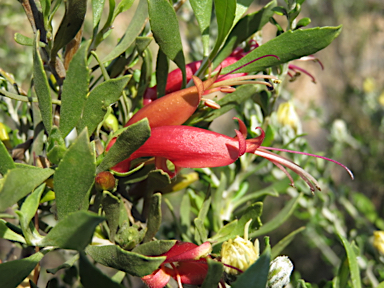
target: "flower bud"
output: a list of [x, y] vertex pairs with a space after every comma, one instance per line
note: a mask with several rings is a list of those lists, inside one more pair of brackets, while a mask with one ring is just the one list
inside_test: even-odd
[[278, 256], [270, 263], [270, 267], [269, 271], [267, 284], [267, 288], [281, 288], [286, 286], [290, 281], [290, 276], [292, 272], [293, 268], [293, 264], [292, 263], [287, 256]]
[[118, 121], [114, 114], [109, 114], [103, 123], [103, 126], [106, 130], [115, 132], [117, 131], [119, 127], [118, 126]]
[[[243, 272], [259, 258], [259, 243], [257, 239], [254, 244], [250, 241], [238, 236], [234, 239], [230, 239], [223, 243], [221, 253], [221, 260], [223, 264], [226, 264], [237, 268]], [[233, 275], [237, 275], [241, 273], [240, 271], [224, 266], [224, 269], [227, 274]]]
[[376, 249], [381, 255], [384, 255], [384, 231], [374, 231], [373, 234], [374, 238], [373, 239], [373, 245]]
[[114, 177], [111, 172], [106, 171], [102, 171], [104, 172], [101, 172], [96, 175], [95, 182], [96, 189], [102, 191], [104, 190], [111, 191], [115, 188], [116, 184], [116, 181]]
[[288, 126], [292, 128], [295, 132], [297, 132], [301, 129], [301, 125], [299, 117], [295, 110], [295, 109], [294, 105], [290, 102], [287, 102], [280, 104], [277, 111], [277, 121], [284, 126]]

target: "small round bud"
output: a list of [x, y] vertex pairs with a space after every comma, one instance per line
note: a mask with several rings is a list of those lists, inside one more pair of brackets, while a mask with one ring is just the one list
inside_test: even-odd
[[106, 130], [116, 132], [118, 129], [118, 121], [116, 117], [112, 114], [109, 114], [103, 123], [103, 126]]
[[107, 171], [102, 171], [104, 172], [101, 172], [96, 175], [95, 182], [96, 189], [102, 191], [104, 190], [111, 191], [115, 188], [116, 184], [116, 180], [112, 174], [113, 173], [111, 173]]
[[270, 263], [270, 267], [268, 277], [267, 288], [282, 288], [286, 286], [290, 281], [290, 276], [292, 272], [293, 268], [293, 264], [287, 256], [278, 256]]

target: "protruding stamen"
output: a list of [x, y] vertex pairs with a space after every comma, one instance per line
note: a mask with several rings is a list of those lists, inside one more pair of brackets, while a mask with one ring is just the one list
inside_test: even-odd
[[215, 100], [202, 98], [201, 100], [204, 102], [204, 105], [213, 109], [219, 109], [222, 107], [214, 101]]

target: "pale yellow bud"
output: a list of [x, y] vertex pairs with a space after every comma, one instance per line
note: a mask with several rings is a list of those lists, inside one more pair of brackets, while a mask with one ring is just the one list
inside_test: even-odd
[[[243, 238], [237, 235], [235, 239], [230, 239], [223, 243], [221, 253], [221, 259], [222, 263], [235, 267], [243, 271], [243, 272], [259, 258], [259, 249], [258, 240], [255, 241], [255, 245], [250, 241]], [[241, 273], [241, 272], [231, 268], [224, 266], [225, 272], [232, 275], [237, 275]]]
[[290, 102], [286, 102], [281, 104], [280, 104], [277, 111], [277, 120], [281, 125], [290, 127], [296, 131], [298, 130], [301, 124], [300, 125], [300, 120], [298, 114], [296, 113], [294, 105]]
[[373, 245], [381, 255], [384, 255], [384, 231], [374, 231], [373, 234], [374, 238], [373, 239]]

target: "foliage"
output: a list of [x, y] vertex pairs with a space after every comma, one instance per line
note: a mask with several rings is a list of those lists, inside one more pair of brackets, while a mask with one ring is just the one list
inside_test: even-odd
[[[169, 1], [165, 0], [116, 1], [93, 0], [90, 8], [85, 0], [30, 1], [20, 0], [33, 32], [29, 34], [15, 33], [15, 42], [25, 46], [33, 63], [30, 69], [32, 77], [25, 92], [22, 87], [26, 84], [12, 77], [15, 72], [0, 68], [0, 160], [0, 238], [25, 252], [16, 260], [0, 252], [0, 283], [5, 287], [16, 287], [30, 279], [30, 287], [137, 287], [136, 278], [150, 276], [157, 271], [166, 271], [165, 264], [171, 250], [181, 243], [191, 242], [202, 247], [209, 241], [213, 251], [201, 259], [208, 271], [201, 287], [213, 287], [220, 285], [266, 287], [270, 262], [289, 246], [317, 249], [332, 271], [332, 277], [319, 277], [322, 281], [305, 282], [296, 269], [291, 281], [292, 287], [374, 287], [384, 280], [383, 263], [384, 243], [372, 245], [369, 238], [375, 225], [384, 231], [384, 224], [369, 198], [340, 183], [340, 177], [333, 177], [329, 163], [321, 159], [307, 157], [312, 149], [303, 137], [300, 120], [292, 107], [277, 109], [287, 98], [286, 79], [298, 77], [298, 71], [307, 72], [290, 62], [296, 60], [318, 60], [312, 55], [331, 44], [341, 31], [341, 26], [303, 28], [311, 23], [309, 18], [298, 18], [304, 1], [287, 0], [279, 4], [273, 0], [256, 11], [247, 13], [252, 1], [212, 0]], [[130, 158], [131, 169], [124, 171], [116, 169], [117, 165], [144, 147], [150, 137], [156, 135], [150, 114], [133, 124], [125, 125], [142, 108], [150, 87], [156, 86], [153, 104], [167, 94], [170, 60], [180, 69], [180, 88], [192, 89], [206, 105], [199, 104], [181, 129], [187, 125], [204, 129], [213, 128], [212, 122], [224, 127], [227, 120], [217, 118], [231, 113], [244, 122], [250, 135], [256, 137], [259, 125], [266, 132], [262, 146], [302, 151], [289, 157], [317, 179], [324, 191], [312, 195], [305, 181], [313, 188], [318, 184], [302, 172], [291, 176], [273, 166], [284, 157], [270, 158], [246, 154], [224, 167], [200, 167], [178, 171], [178, 163], [164, 162], [162, 166], [151, 158]], [[235, 280], [224, 273], [220, 258], [221, 243], [237, 236], [248, 238], [247, 228], [251, 219], [248, 235], [252, 238], [268, 235], [260, 258]], [[266, 82], [224, 82], [237, 87], [229, 92], [227, 85], [213, 87], [216, 73], [226, 77], [228, 73], [253, 75], [262, 74]], [[132, 19], [118, 42], [106, 44], [119, 15], [129, 15]], [[55, 253], [60, 253], [63, 262], [48, 270], [50, 276], [38, 265]], [[268, 24], [272, 24], [276, 32], [273, 39], [263, 43], [261, 30]], [[190, 75], [188, 63], [191, 58], [202, 61], [192, 74], [207, 82], [201, 83]], [[224, 97], [207, 100], [201, 91], [210, 89], [214, 92], [225, 91]], [[182, 33], [184, 25], [192, 25], [193, 38]], [[181, 253], [177, 262], [195, 265], [196, 259], [184, 259]], [[185, 110], [176, 108], [173, 117], [185, 116]], [[107, 274], [102, 265], [113, 268], [113, 276]], [[236, 139], [240, 151], [242, 127]], [[194, 146], [183, 139], [177, 146]], [[238, 57], [235, 62], [224, 65], [229, 57]], [[364, 226], [370, 231], [360, 235], [358, 231]], [[53, 29], [53, 22], [62, 19], [57, 29]], [[292, 217], [297, 220], [295, 225], [287, 224]], [[110, 180], [102, 183], [101, 173]], [[186, 47], [185, 37], [189, 37], [190, 47]], [[289, 187], [291, 178], [297, 187]], [[278, 208], [271, 207], [273, 202], [279, 203]], [[103, 45], [108, 45], [108, 51], [103, 50]]]

